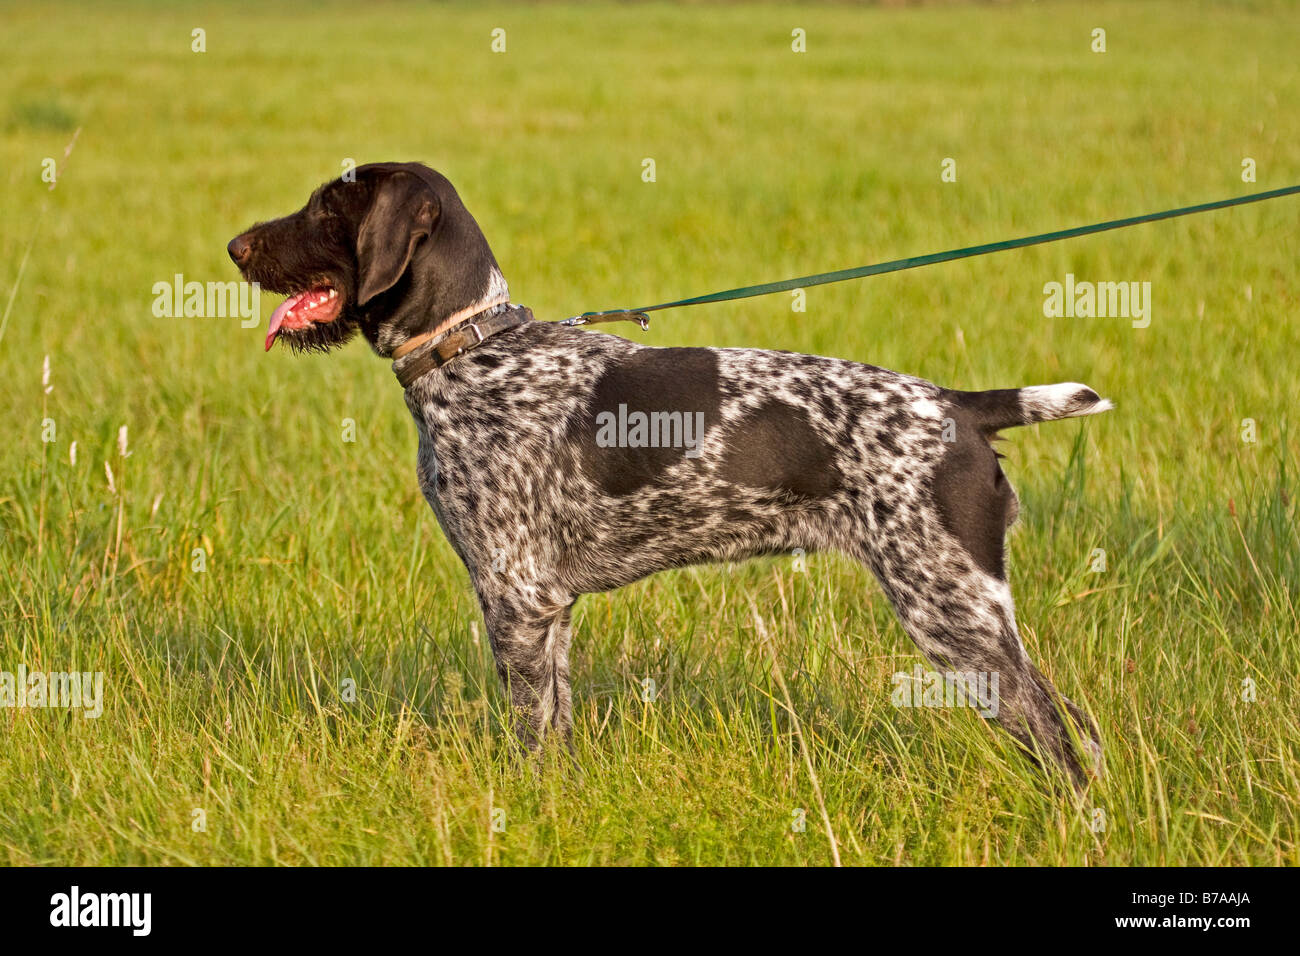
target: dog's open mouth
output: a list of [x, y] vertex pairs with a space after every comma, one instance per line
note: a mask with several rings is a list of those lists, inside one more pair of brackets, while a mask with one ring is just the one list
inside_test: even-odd
[[270, 319], [268, 334], [265, 343], [265, 350], [269, 350], [278, 336], [283, 331], [295, 332], [308, 329], [316, 325], [333, 321], [341, 312], [342, 302], [336, 290], [328, 285], [319, 285], [290, 296], [276, 308]]

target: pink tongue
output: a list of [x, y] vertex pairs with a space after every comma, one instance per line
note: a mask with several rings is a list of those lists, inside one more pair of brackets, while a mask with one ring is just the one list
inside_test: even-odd
[[268, 334], [265, 343], [265, 350], [269, 351], [275, 340], [286, 315], [300, 303], [309, 293], [305, 292], [291, 296], [277, 307], [270, 318]]

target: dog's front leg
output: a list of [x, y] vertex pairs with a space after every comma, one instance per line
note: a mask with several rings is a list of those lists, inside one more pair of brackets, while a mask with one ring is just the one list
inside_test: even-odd
[[528, 588], [511, 593], [479, 588], [479, 597], [498, 673], [509, 695], [514, 729], [521, 743], [530, 750], [536, 750], [549, 735], [567, 743], [571, 728], [571, 704], [568, 657], [573, 597], [543, 594]]

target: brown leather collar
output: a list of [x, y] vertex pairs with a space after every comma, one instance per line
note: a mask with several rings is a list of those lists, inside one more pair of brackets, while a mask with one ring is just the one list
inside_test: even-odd
[[420, 344], [416, 350], [407, 353], [398, 361], [393, 363], [393, 372], [404, 389], [421, 376], [448, 363], [460, 355], [473, 349], [493, 335], [533, 321], [531, 310], [522, 306], [512, 305], [501, 312], [460, 325], [431, 342]]
[[494, 299], [464, 308], [446, 318], [433, 330], [413, 336], [392, 351], [391, 358], [395, 361], [414, 351], [425, 343], [442, 336], [468, 319], [472, 319], [500, 305], [509, 304], [509, 295], [501, 295]]

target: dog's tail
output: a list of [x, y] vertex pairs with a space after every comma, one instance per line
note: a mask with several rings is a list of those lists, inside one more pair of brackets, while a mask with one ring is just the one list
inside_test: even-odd
[[1078, 383], [1059, 384], [973, 392], [951, 392], [953, 402], [973, 415], [985, 433], [993, 433], [1001, 429], [1060, 419], [1097, 414], [1114, 408], [1110, 400], [1102, 399], [1093, 389]]

